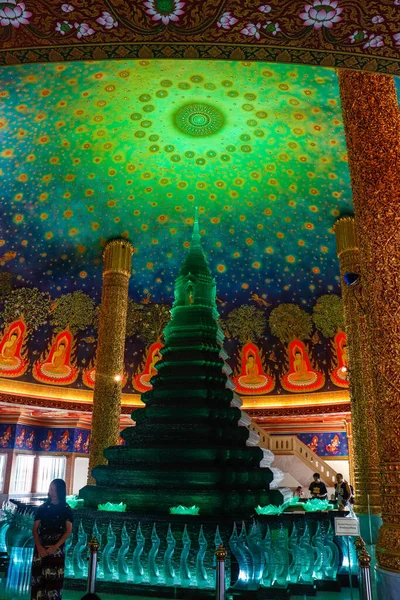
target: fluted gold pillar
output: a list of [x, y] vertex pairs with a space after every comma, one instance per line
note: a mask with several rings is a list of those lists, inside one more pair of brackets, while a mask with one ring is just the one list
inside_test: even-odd
[[356, 231], [360, 249], [360, 260], [364, 301], [368, 321], [369, 344], [375, 393], [375, 413], [377, 425], [382, 512], [383, 524], [380, 530], [376, 548], [378, 564], [381, 568], [400, 572], [400, 117], [394, 77], [345, 70], [339, 72], [340, 90], [352, 183]]
[[128, 285], [130, 276], [133, 247], [129, 242], [123, 239], [116, 239], [107, 243], [103, 255], [103, 283], [96, 361], [96, 367], [89, 463], [89, 476], [88, 483], [93, 484], [94, 480], [91, 476], [92, 469], [96, 466], [107, 462], [103, 455], [104, 448], [118, 444], [120, 428], [120, 413], [124, 359], [126, 325], [128, 298]]
[[351, 455], [351, 445], [354, 455], [352, 469], [354, 476], [355, 498], [355, 512], [362, 514], [367, 514], [369, 509], [374, 514], [381, 514], [379, 482], [378, 477], [378, 465], [379, 461], [377, 445], [377, 438], [374, 407], [374, 393], [367, 326], [365, 311], [365, 300], [363, 296], [361, 285], [350, 287], [345, 284], [343, 278], [345, 273], [360, 274], [360, 259], [353, 217], [345, 217], [338, 220], [335, 225], [337, 252], [339, 258], [344, 315], [349, 361], [350, 389], [352, 424], [352, 444], [349, 440], [349, 459]]

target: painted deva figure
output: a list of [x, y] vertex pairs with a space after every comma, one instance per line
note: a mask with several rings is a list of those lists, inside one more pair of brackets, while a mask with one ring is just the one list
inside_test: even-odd
[[61, 600], [64, 581], [64, 543], [72, 533], [72, 524], [73, 518], [71, 509], [66, 502], [66, 483], [61, 479], [54, 479], [50, 485], [48, 495], [48, 500], [38, 508], [33, 527], [33, 533], [35, 545], [32, 567], [31, 592], [31, 600]]

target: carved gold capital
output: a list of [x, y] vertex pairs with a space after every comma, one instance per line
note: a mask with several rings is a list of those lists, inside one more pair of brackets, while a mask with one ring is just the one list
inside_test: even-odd
[[342, 253], [352, 250], [358, 250], [358, 246], [357, 241], [356, 234], [354, 217], [343, 217], [336, 221], [334, 226], [334, 230], [336, 235], [336, 240], [337, 254], [340, 259]]
[[103, 271], [103, 275], [112, 272], [118, 272], [130, 277], [131, 265], [133, 250], [134, 250], [132, 244], [128, 241], [124, 239], [114, 239], [107, 243], [103, 252], [103, 260], [104, 264]]

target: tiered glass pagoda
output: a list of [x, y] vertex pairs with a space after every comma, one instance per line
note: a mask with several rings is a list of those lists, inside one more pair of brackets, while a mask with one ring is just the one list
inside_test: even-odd
[[79, 492], [87, 507], [96, 507], [100, 502], [127, 503], [127, 510], [140, 514], [168, 514], [171, 507], [179, 505], [198, 506], [202, 515], [247, 517], [254, 513], [254, 507], [271, 503], [280, 505], [283, 501], [281, 491], [268, 489], [274, 476], [270, 469], [259, 467], [264, 455], [261, 447], [248, 445], [250, 432], [245, 426], [238, 426], [242, 416], [240, 409], [234, 406], [234, 395], [227, 374], [229, 370], [224, 361], [226, 357], [223, 347], [224, 335], [218, 324], [219, 316], [216, 307], [216, 285], [202, 249], [198, 221], [196, 214], [190, 250], [181, 268], [175, 284], [175, 299], [171, 313], [171, 319], [165, 329], [165, 345], [162, 351], [162, 359], [157, 364], [158, 374], [151, 379], [153, 389], [141, 395], [146, 407], [134, 413], [135, 426], [126, 429], [121, 433], [126, 445], [111, 447], [104, 451], [109, 465], [95, 467], [93, 473], [97, 486], [87, 486]]

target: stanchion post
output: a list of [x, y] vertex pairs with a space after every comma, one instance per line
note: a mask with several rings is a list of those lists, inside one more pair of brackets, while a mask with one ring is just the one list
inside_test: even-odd
[[360, 576], [361, 580], [360, 584], [360, 600], [373, 600], [372, 591], [371, 580], [370, 567], [371, 561], [371, 557], [367, 551], [363, 540], [360, 536], [355, 543], [360, 571]]
[[370, 569], [371, 557], [364, 547], [360, 552], [358, 556], [358, 560], [361, 574], [361, 596], [362, 600], [373, 600], [372, 592], [371, 579]]
[[227, 552], [221, 543], [215, 553], [216, 558], [217, 562], [216, 567], [216, 600], [225, 600], [225, 563], [227, 555]]
[[359, 552], [365, 548], [365, 543], [363, 539], [362, 539], [360, 535], [355, 541], [354, 543], [356, 550], [358, 556]]
[[96, 537], [93, 537], [88, 545], [90, 552], [87, 588], [87, 593], [95, 593], [96, 581], [97, 568], [98, 550], [100, 545]]

